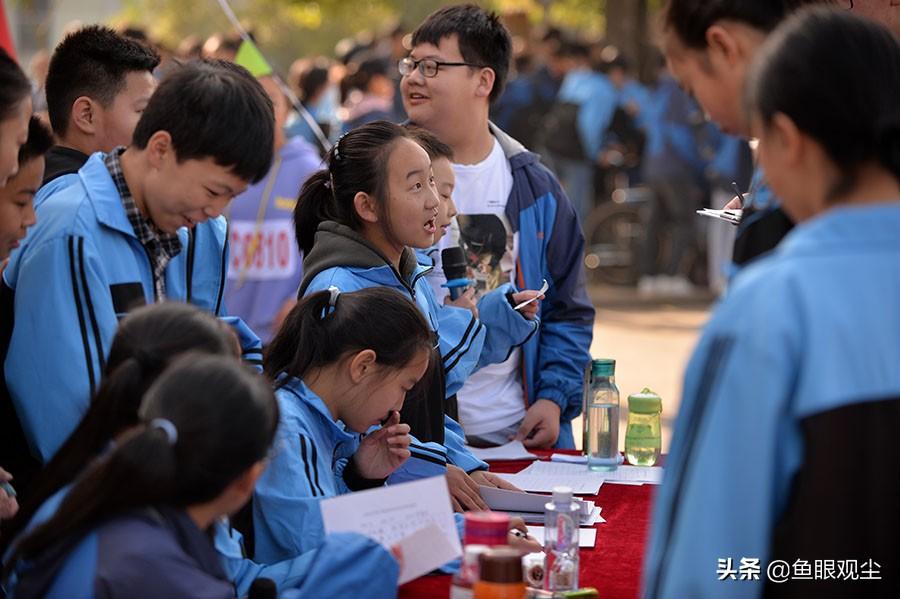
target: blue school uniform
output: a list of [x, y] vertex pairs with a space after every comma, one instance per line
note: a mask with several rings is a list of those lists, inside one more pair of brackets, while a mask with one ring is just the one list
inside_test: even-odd
[[[432, 330], [438, 333], [439, 346], [446, 376], [445, 395], [452, 395], [460, 388], [467, 377], [479, 364], [486, 334], [485, 326], [467, 310], [453, 307], [439, 307], [426, 277], [432, 268], [418, 264], [415, 254], [408, 248], [401, 259], [402, 275], [363, 238], [348, 227], [328, 220], [319, 225], [314, 246], [304, 262], [305, 277], [300, 289], [301, 296], [335, 286], [345, 293], [372, 287], [388, 287], [398, 291], [412, 300], [426, 317]], [[444, 416], [444, 444], [449, 462], [468, 472], [487, 468], [487, 464], [473, 456], [465, 446], [465, 437], [459, 424], [451, 418]], [[495, 297], [496, 311], [502, 309]], [[404, 468], [416, 468], [414, 462]]]
[[[646, 597], [756, 597], [763, 594], [769, 560], [872, 558], [875, 548], [892, 543], [896, 558], [896, 487], [890, 474], [885, 481], [867, 479], [865, 485], [850, 485], [844, 478], [855, 469], [870, 443], [881, 448], [876, 461], [888, 472], [897, 465], [896, 441], [900, 392], [900, 256], [900, 203], [837, 207], [796, 227], [772, 253], [741, 270], [705, 329], [688, 366], [664, 482], [657, 495], [644, 579]], [[760, 560], [760, 580], [731, 580], [726, 567], [739, 571], [742, 559]], [[867, 509], [851, 514], [832, 508], [843, 497], [849, 506], [888, 505], [887, 510]], [[877, 413], [893, 406], [894, 417], [877, 417]], [[822, 452], [834, 453], [822, 470]], [[859, 534], [868, 536], [858, 545], [852, 544]], [[816, 516], [802, 527], [806, 513]], [[804, 546], [794, 554], [785, 547]]]
[[[37, 210], [38, 223], [30, 232], [25, 244], [15, 252], [2, 278], [14, 295], [14, 323], [4, 369], [11, 399], [33, 455], [45, 464], [77, 425], [99, 383], [118, 322], [131, 308], [156, 301], [151, 265], [146, 252], [136, 236], [101, 153], [94, 154], [77, 174], [60, 177], [49, 184], [58, 186], [57, 192], [44, 198]], [[183, 250], [168, 263], [165, 271], [166, 299], [189, 302], [215, 315], [224, 316], [223, 294], [228, 257], [227, 224], [221, 216], [198, 225], [192, 230], [178, 229]], [[261, 343], [247, 328], [239, 329], [246, 357], [259, 361]]]

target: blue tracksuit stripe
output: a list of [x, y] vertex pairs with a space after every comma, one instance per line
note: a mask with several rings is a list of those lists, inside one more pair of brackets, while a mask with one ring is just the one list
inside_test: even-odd
[[485, 328], [484, 324], [473, 318], [472, 322], [477, 324], [473, 333], [468, 339], [464, 339], [463, 341], [468, 342], [465, 349], [456, 355], [452, 362], [448, 363], [449, 355], [444, 357], [445, 372], [450, 373], [472, 349], [478, 342], [479, 336]]
[[[311, 473], [311, 465], [312, 455], [308, 455], [308, 451], [307, 447], [309, 442], [302, 434], [297, 436], [299, 437], [301, 452], [301, 459], [303, 463], [304, 470], [308, 485], [313, 497], [324, 495], [321, 490], [313, 481], [313, 477]], [[313, 462], [312, 468], [316, 468]]]
[[84, 292], [86, 305], [93, 335], [94, 336], [95, 346], [99, 360], [99, 369], [102, 373], [106, 368], [105, 358], [105, 354], [102, 343], [99, 328], [94, 310], [92, 298], [85, 271], [84, 256], [84, 238], [79, 236], [78, 241], [79, 272], [82, 288]]
[[462, 349], [462, 347], [468, 343], [471, 344], [470, 332], [479, 324], [477, 318], [473, 315], [463, 333], [459, 343], [442, 356], [445, 365], [453, 358], [456, 353]]
[[87, 334], [84, 314], [82, 308], [82, 304], [76, 271], [75, 239], [69, 236], [68, 243], [68, 251], [70, 271], [70, 277], [81, 336], [89, 383], [90, 395], [93, 396], [96, 390], [96, 385], [93, 361], [89, 340]]

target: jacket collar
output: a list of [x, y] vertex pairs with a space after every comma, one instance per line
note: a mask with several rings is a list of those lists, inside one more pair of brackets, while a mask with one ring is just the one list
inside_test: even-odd
[[335, 446], [341, 443], [353, 441], [357, 435], [345, 429], [341, 421], [335, 421], [324, 401], [316, 394], [300, 379], [283, 374], [279, 378], [279, 384], [294, 397], [300, 403], [312, 410], [320, 419], [327, 434]]
[[92, 155], [78, 173], [90, 202], [94, 208], [98, 221], [108, 227], [135, 238], [136, 235], [123, 206], [121, 199], [114, 182], [104, 162], [105, 154], [100, 151]]
[[300, 288], [301, 297], [309, 284], [316, 275], [329, 268], [342, 267], [365, 269], [369, 270], [369, 278], [381, 285], [405, 288], [407, 292], [412, 293], [416, 280], [427, 271], [425, 267], [419, 265], [414, 251], [405, 247], [400, 259], [399, 270], [395, 269], [385, 255], [365, 238], [348, 227], [333, 221], [324, 221], [318, 227], [313, 248], [303, 261], [304, 278]]

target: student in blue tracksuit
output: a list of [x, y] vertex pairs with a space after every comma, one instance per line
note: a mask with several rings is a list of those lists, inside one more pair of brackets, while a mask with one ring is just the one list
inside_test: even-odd
[[[7, 546], [25, 526], [28, 531], [48, 519], [55, 513], [77, 476], [140, 422], [138, 411], [141, 397], [167, 365], [186, 353], [237, 356], [239, 349], [233, 331], [218, 319], [188, 304], [166, 302], [137, 309], [122, 321], [111, 348], [104, 381], [80, 425], [35, 481], [17, 518], [4, 525], [0, 555], [5, 554]], [[351, 589], [368, 579], [347, 566], [374, 543], [358, 535], [329, 535], [319, 550], [270, 564], [259, 564], [247, 558], [240, 533], [233, 529], [225, 517], [214, 522], [215, 546], [225, 573], [234, 586], [237, 596], [244, 596], [255, 579], [263, 577], [273, 580], [279, 589], [310, 588], [328, 581], [336, 589]]]
[[[454, 202], [469, 226], [461, 225], [461, 233], [492, 284], [511, 281], [520, 289], [539, 289], [545, 279], [550, 287], [540, 307], [541, 328], [504, 363], [474, 373], [458, 393], [461, 414], [466, 403], [480, 425], [477, 436], [489, 435], [503, 443], [511, 433], [530, 447], [575, 447], [570, 421], [581, 412], [584, 370], [588, 362], [595, 310], [586, 292], [583, 265], [583, 239], [576, 212], [554, 175], [541, 164], [538, 157], [488, 121], [490, 104], [502, 93], [512, 50], [510, 37], [497, 16], [471, 4], [445, 7], [434, 12], [414, 31], [410, 56], [403, 61], [401, 87], [405, 109], [411, 121], [429, 130], [453, 149], [456, 178]], [[502, 229], [507, 235], [479, 251], [477, 246]], [[455, 61], [481, 66], [464, 68], [441, 66]], [[504, 422], [497, 422], [500, 415], [495, 407], [502, 400]]]
[[[393, 290], [375, 287], [345, 294], [336, 289], [310, 293], [291, 311], [269, 348], [265, 363], [266, 373], [275, 380], [282, 417], [271, 467], [260, 481], [253, 498], [254, 525], [257, 560], [268, 563], [320, 547], [324, 537], [318, 499], [381, 485], [410, 455], [410, 426], [400, 423], [399, 414], [406, 394], [419, 384], [428, 366], [433, 341], [427, 322], [413, 304]], [[369, 435], [364, 433], [381, 425]]]
[[[477, 484], [501, 485], [499, 478], [485, 472], [487, 465], [476, 458], [464, 447], [464, 436], [458, 422], [444, 415], [443, 399], [453, 394], [485, 359], [503, 359], [510, 354], [510, 344], [484, 352], [485, 327], [469, 310], [438, 304], [425, 277], [431, 269], [420, 265], [412, 248], [432, 246], [440, 201], [436, 198], [428, 153], [413, 140], [408, 129], [382, 121], [362, 126], [340, 139], [327, 160], [328, 168], [310, 177], [301, 194], [295, 216], [298, 243], [306, 256], [300, 294], [334, 286], [348, 291], [377, 285], [392, 287], [415, 301], [437, 335], [441, 360], [433, 361], [432, 387], [425, 392], [424, 401], [412, 401], [402, 416], [419, 439], [445, 445], [450, 463], [448, 470], [451, 493], [463, 508], [486, 508], [477, 491]], [[497, 292], [479, 305], [490, 321], [501, 322], [512, 309], [505, 295]], [[522, 320], [526, 328], [534, 326]]]
[[38, 224], [31, 230], [26, 244], [14, 253], [2, 279], [14, 296], [12, 333], [5, 365], [6, 383], [31, 453], [45, 463], [74, 429], [96, 388], [118, 320], [134, 306], [166, 299], [188, 301], [212, 313], [223, 316], [222, 296], [228, 259], [226, 225], [220, 215], [232, 197], [266, 174], [272, 157], [273, 120], [271, 102], [259, 84], [242, 68], [215, 61], [186, 64], [160, 85], [138, 123], [131, 146], [93, 155], [78, 173], [79, 180], [46, 199], [38, 209]]
[[[900, 240], [900, 42], [885, 29], [850, 12], [822, 8], [802, 11], [779, 27], [762, 48], [748, 78], [747, 103], [767, 179], [797, 226], [774, 252], [741, 270], [704, 331], [686, 371], [682, 404], [677, 418], [664, 484], [657, 495], [644, 581], [646, 597], [870, 596], [895, 597], [900, 591], [897, 569], [900, 489], [898, 482], [900, 410]], [[809, 65], [829, 65], [827, 79]], [[767, 584], [767, 570], [773, 562], [775, 576]], [[844, 578], [852, 567], [855, 580]]]
[[[253, 499], [256, 558], [265, 564], [319, 548], [325, 538], [318, 501], [336, 495], [379, 486], [413, 455], [409, 426], [400, 422], [399, 413], [409, 392], [422, 382], [432, 358], [432, 330], [419, 309], [399, 292], [380, 286], [375, 286], [344, 294], [336, 287], [308, 294], [290, 314], [266, 354], [266, 372], [276, 380], [276, 394], [281, 412], [281, 423], [270, 467], [257, 484]], [[362, 570], [373, 583], [396, 582], [396, 573]], [[443, 474], [441, 464], [435, 464], [427, 475]]]
[[[444, 304], [468, 309], [485, 325], [486, 333], [479, 365], [501, 362], [507, 359], [513, 349], [525, 343], [538, 329], [540, 320], [536, 318], [541, 297], [537, 291], [531, 290], [517, 292], [512, 284], [506, 283], [483, 296], [478, 302], [474, 302], [474, 289], [467, 287], [459, 298], [453, 300], [448, 296], [444, 298]], [[452, 149], [426, 130], [409, 124], [409, 128], [415, 140], [429, 155], [439, 204], [433, 245], [428, 248], [414, 248], [420, 265], [429, 268], [433, 266], [440, 248], [439, 243], [453, 225], [457, 212], [452, 196], [455, 183], [455, 176], [452, 166]], [[446, 287], [433, 277], [426, 277], [436, 297], [446, 294]], [[455, 318], [457, 311], [438, 309], [438, 323], [444, 318]], [[528, 300], [536, 300], [517, 311], [513, 307]], [[507, 298], [506, 302], [497, 300]]]
[[35, 200], [38, 206], [51, 194], [78, 180], [77, 172], [94, 152], [108, 153], [118, 146], [129, 144], [138, 121], [157, 85], [153, 73], [161, 61], [158, 53], [148, 46], [101, 25], [88, 25], [70, 33], [55, 47], [48, 68], [46, 79], [47, 114], [58, 143], [48, 152], [42, 187]]
[[113, 597], [234, 597], [234, 589], [222, 569], [207, 532], [216, 520], [245, 504], [262, 470], [278, 425], [278, 407], [271, 390], [262, 378], [241, 366], [232, 356], [186, 356], [171, 366], [146, 393], [140, 409], [142, 423], [107, 456], [90, 468], [72, 487], [53, 516], [19, 541], [5, 573], [15, 570], [12, 593], [17, 598], [88, 596]]

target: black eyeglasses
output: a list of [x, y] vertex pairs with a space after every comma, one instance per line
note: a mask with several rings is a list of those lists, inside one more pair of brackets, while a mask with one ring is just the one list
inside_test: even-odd
[[431, 78], [436, 76], [440, 67], [447, 66], [465, 66], [477, 68], [483, 68], [483, 65], [461, 62], [443, 62], [432, 59], [421, 59], [417, 61], [407, 57], [400, 60], [398, 64], [399, 73], [403, 76], [411, 75], [416, 68], [424, 77]]

